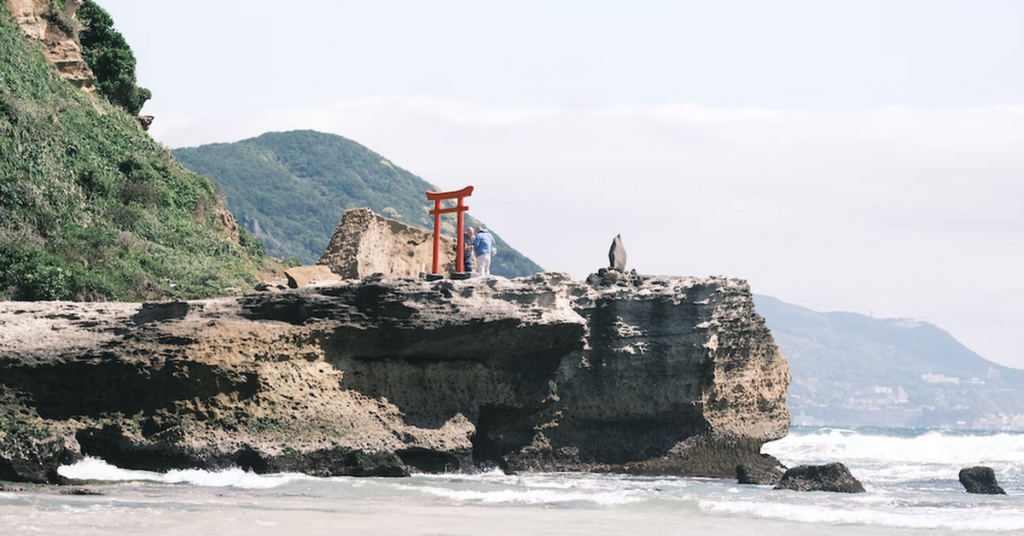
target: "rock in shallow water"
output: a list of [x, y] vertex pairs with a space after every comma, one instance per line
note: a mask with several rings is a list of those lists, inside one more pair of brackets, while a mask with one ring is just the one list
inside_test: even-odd
[[845, 465], [841, 463], [832, 463], [824, 465], [803, 465], [788, 469], [783, 475], [775, 489], [783, 489], [797, 491], [821, 491], [851, 493], [862, 493], [866, 491], [861, 483], [853, 476]]
[[739, 484], [756, 485], [769, 485], [773, 486], [779, 483], [784, 473], [785, 468], [771, 465], [765, 466], [742, 464], [736, 467], [736, 475]]
[[959, 473], [959, 480], [968, 493], [977, 494], [1007, 494], [997, 483], [993, 468], [982, 466], [976, 466], [962, 469]]

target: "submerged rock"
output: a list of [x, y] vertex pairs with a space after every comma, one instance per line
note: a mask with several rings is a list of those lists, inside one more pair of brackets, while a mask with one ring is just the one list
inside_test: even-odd
[[782, 489], [798, 491], [821, 491], [851, 493], [862, 493], [866, 491], [861, 483], [853, 476], [845, 465], [837, 462], [824, 465], [803, 465], [786, 470], [775, 489]]
[[21, 434], [0, 432], [0, 480], [57, 481], [56, 466], [82, 456], [98, 457], [123, 468], [155, 470], [240, 467], [260, 473], [293, 471], [316, 475], [404, 475], [412, 471], [459, 471], [478, 464], [498, 465], [506, 470], [595, 470], [631, 473], [734, 477], [737, 464], [774, 466], [778, 463], [758, 453], [763, 443], [786, 436], [790, 422], [786, 399], [790, 373], [763, 320], [754, 311], [749, 285], [736, 279], [637, 276], [627, 285], [593, 286], [548, 272], [525, 278], [430, 282], [381, 276], [243, 297], [156, 305], [97, 303], [0, 303], [0, 422], [26, 422]]
[[101, 496], [105, 495], [103, 492], [89, 488], [75, 487], [65, 488], [61, 489], [59, 493], [62, 495], [77, 496]]
[[976, 466], [962, 469], [959, 473], [959, 480], [968, 493], [977, 494], [1007, 494], [997, 483], [993, 468], [982, 466]]

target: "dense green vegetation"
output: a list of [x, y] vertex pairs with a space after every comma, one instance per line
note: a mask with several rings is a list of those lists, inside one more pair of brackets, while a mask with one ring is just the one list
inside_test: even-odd
[[91, 0], [86, 0], [76, 15], [84, 27], [78, 37], [82, 43], [82, 55], [96, 77], [96, 90], [110, 99], [116, 105], [127, 110], [129, 114], [138, 115], [146, 101], [152, 96], [150, 90], [137, 86], [135, 82], [135, 57], [121, 33], [114, 29], [114, 20], [108, 12]]
[[97, 78], [96, 89], [113, 103], [124, 108], [132, 115], [137, 115], [151, 95], [149, 90], [136, 86], [136, 62], [133, 52], [124, 38], [113, 26], [113, 20], [107, 12], [91, 0], [86, 0], [75, 15], [84, 27], [79, 35], [84, 59]]
[[140, 130], [135, 117], [95, 96], [80, 91], [62, 79], [44, 57], [41, 44], [26, 38], [0, 1], [0, 299], [106, 299], [129, 300], [169, 297], [192, 298], [223, 294], [226, 287], [246, 287], [254, 283], [265, 259], [260, 244], [244, 232], [238, 240], [231, 240], [223, 218], [224, 209], [211, 182], [179, 166], [167, 151]]
[[[281, 258], [296, 257], [304, 263], [314, 263], [323, 253], [345, 209], [367, 206], [379, 214], [424, 228], [433, 228], [425, 192], [437, 188], [357, 143], [340, 136], [310, 131], [283, 132], [273, 133], [231, 144], [216, 144], [177, 150], [173, 153], [187, 167], [216, 181], [224, 190], [229, 208], [250, 231], [263, 241], [269, 254]], [[496, 234], [498, 254], [492, 262], [492, 274], [513, 277], [539, 272], [541, 268], [505, 243]], [[441, 231], [454, 235], [454, 217], [445, 217]], [[480, 223], [471, 218], [473, 226]]]

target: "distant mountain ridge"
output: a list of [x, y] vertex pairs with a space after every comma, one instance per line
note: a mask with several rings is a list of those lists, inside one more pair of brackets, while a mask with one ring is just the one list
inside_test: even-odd
[[789, 404], [796, 423], [847, 426], [894, 426], [995, 429], [1024, 429], [1024, 372], [988, 361], [956, 340], [953, 336], [932, 324], [904, 319], [879, 319], [848, 312], [820, 313], [765, 296], [755, 296], [757, 312], [764, 317], [791, 368], [793, 380], [789, 393]]
[[[269, 254], [282, 258], [294, 256], [307, 265], [314, 263], [324, 251], [344, 211], [350, 208], [368, 207], [378, 214], [416, 226], [433, 229], [433, 222], [424, 192], [438, 188], [365, 147], [341, 136], [307, 130], [269, 133], [239, 142], [215, 144], [175, 150], [174, 155], [186, 167], [215, 181], [223, 189], [229, 208], [246, 228], [262, 241]], [[492, 263], [492, 273], [508, 277], [522, 276], [542, 271], [538, 265], [515, 250], [495, 234], [499, 251]], [[443, 217], [442, 232], [455, 236], [454, 216]], [[471, 225], [479, 225], [480, 221], [470, 218]]]

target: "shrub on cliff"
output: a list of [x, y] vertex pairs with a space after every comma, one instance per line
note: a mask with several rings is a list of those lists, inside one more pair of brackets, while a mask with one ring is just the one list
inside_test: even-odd
[[0, 299], [53, 300], [135, 300], [165, 297], [196, 298], [224, 294], [227, 287], [246, 287], [256, 282], [265, 260], [261, 245], [245, 232], [233, 240], [230, 222], [211, 182], [181, 167], [166, 150], [141, 131], [134, 117], [94, 96], [80, 91], [59, 76], [55, 67], [47, 62], [40, 44], [26, 37], [0, 1]]
[[97, 78], [96, 89], [113, 103], [124, 108], [133, 115], [137, 115], [151, 96], [149, 89], [138, 87], [136, 81], [136, 60], [130, 47], [124, 38], [113, 26], [113, 20], [107, 12], [91, 0], [86, 0], [76, 14], [83, 27], [79, 35], [85, 60]]

